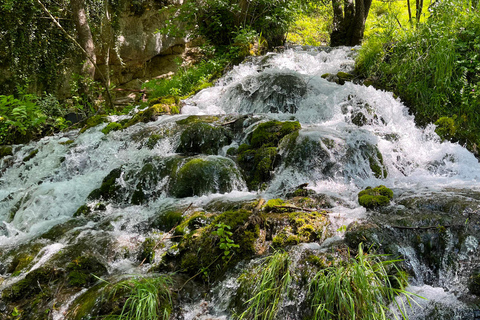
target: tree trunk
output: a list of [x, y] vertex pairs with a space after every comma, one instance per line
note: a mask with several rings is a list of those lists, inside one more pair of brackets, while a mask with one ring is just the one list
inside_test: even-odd
[[353, 46], [361, 44], [363, 38], [365, 26], [365, 22], [369, 12], [372, 0], [352, 0], [344, 0], [343, 9], [341, 3], [337, 0], [332, 0], [333, 11], [334, 15], [333, 22], [333, 30], [331, 34], [331, 39], [330, 46], [339, 46], [343, 45], [348, 46]]
[[89, 57], [87, 57], [82, 69], [82, 75], [90, 78], [94, 81], [95, 71], [95, 65], [96, 61], [95, 48], [92, 35], [87, 19], [85, 8], [85, 0], [71, 0], [70, 4], [72, 8], [74, 22], [76, 26], [78, 35], [78, 41]]

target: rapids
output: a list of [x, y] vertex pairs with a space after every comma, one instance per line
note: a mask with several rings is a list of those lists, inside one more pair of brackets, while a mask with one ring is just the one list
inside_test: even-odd
[[[149, 265], [138, 265], [135, 255], [124, 252], [135, 251], [146, 238], [162, 236], [141, 226], [159, 213], [174, 207], [201, 210], [213, 204], [283, 197], [297, 186], [308, 182], [308, 189], [333, 199], [330, 218], [337, 240], [343, 236], [342, 226], [369, 218], [369, 212], [357, 203], [357, 193], [368, 186], [386, 185], [394, 191], [394, 205], [399, 210], [408, 206], [404, 202], [416, 195], [446, 197], [460, 189], [473, 193], [480, 192], [480, 166], [478, 160], [461, 145], [441, 141], [432, 125], [419, 129], [405, 106], [391, 93], [351, 82], [342, 85], [327, 81], [325, 75], [352, 71], [357, 48], [296, 48], [260, 57], [253, 57], [230, 71], [213, 86], [184, 101], [180, 115], [162, 116], [153, 122], [137, 124], [124, 130], [102, 134], [103, 124], [81, 133], [77, 130], [63, 133], [24, 145], [14, 146], [14, 155], [0, 160], [0, 292], [51, 259], [52, 255], [73, 243], [84, 242], [88, 246], [101, 246], [98, 251], [107, 257], [109, 274], [146, 273]], [[282, 161], [272, 174], [272, 179], [259, 191], [249, 191], [236, 163], [228, 157], [228, 150], [244, 143], [258, 124], [272, 119], [284, 121], [299, 121], [301, 128], [293, 143], [281, 142], [279, 151]], [[428, 279], [429, 268], [408, 245], [398, 244], [397, 252], [402, 253], [412, 272], [412, 290], [430, 299], [425, 312], [413, 310], [410, 319], [426, 319], [429, 309], [439, 310], [443, 304], [452, 317], [472, 316], [472, 309], [458, 298], [467, 295], [466, 280], [455, 280], [455, 271], [445, 269], [440, 280]], [[186, 128], [178, 124], [192, 115], [211, 115], [225, 123], [245, 116], [242, 132], [234, 134], [232, 139], [214, 154], [193, 156], [179, 160], [180, 133]], [[177, 319], [229, 319], [228, 302], [238, 286], [235, 279], [241, 271], [241, 265], [229, 273], [230, 277], [211, 289], [208, 297], [197, 297], [180, 308]], [[70, 221], [79, 208], [86, 203], [94, 207], [98, 201], [88, 198], [92, 191], [100, 187], [105, 177], [118, 167], [122, 171], [115, 181], [121, 191], [120, 200], [106, 201], [94, 220], [73, 226], [62, 236], [44, 237], [47, 232]], [[165, 173], [157, 179], [143, 178], [140, 173], [153, 158], [160, 164], [154, 170], [161, 171], [173, 163], [181, 169], [195, 160], [210, 164], [207, 172], [214, 177], [204, 182], [207, 188], [188, 193], [175, 188], [184, 181]], [[26, 246], [31, 242], [44, 247], [34, 252], [30, 268], [17, 274], [7, 270], [13, 258], [8, 252]], [[139, 181], [148, 187], [144, 202], [131, 204]], [[470, 235], [469, 247], [459, 253], [469, 257], [478, 253], [478, 236]], [[285, 302], [281, 319], [295, 319], [295, 302]], [[80, 290], [60, 299], [66, 307], [81, 294]], [[167, 240], [156, 256], [160, 257], [172, 244]], [[148, 146], [147, 138], [155, 133], [159, 138]], [[60, 311], [55, 311], [52, 319], [64, 319]], [[461, 196], [467, 199], [479, 199], [475, 195]], [[111, 121], [120, 121], [121, 117], [111, 117]], [[471, 210], [478, 210], [474, 200]], [[186, 176], [186, 180], [200, 178]]]

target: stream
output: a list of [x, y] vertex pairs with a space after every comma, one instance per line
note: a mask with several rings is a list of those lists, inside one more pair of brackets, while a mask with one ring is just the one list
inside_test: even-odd
[[[376, 245], [380, 252], [401, 257], [410, 282], [408, 290], [424, 297], [407, 312], [410, 319], [480, 319], [480, 258], [478, 245], [480, 234], [480, 165], [477, 159], [461, 145], [443, 141], [436, 135], [434, 124], [419, 129], [405, 106], [392, 93], [334, 78], [337, 72], [352, 72], [357, 48], [328, 48], [298, 47], [260, 57], [252, 57], [223, 76], [216, 84], [183, 101], [180, 115], [160, 115], [156, 120], [103, 134], [104, 123], [84, 131], [72, 130], [23, 145], [13, 145], [13, 155], [0, 158], [0, 292], [7, 292], [36, 270], [55, 270], [68, 279], [72, 261], [86, 256], [95, 258], [97, 268], [89, 271], [111, 281], [130, 275], [145, 275], [168, 255], [174, 257], [177, 244], [169, 231], [159, 226], [159, 219], [175, 209], [187, 216], [197, 212], [209, 213], [235, 209], [262, 199], [285, 199], [301, 185], [308, 184], [304, 189], [328, 215], [328, 235], [286, 247], [294, 264], [300, 265], [305, 254], [329, 253], [339, 242], [355, 248], [359, 242]], [[171, 319], [233, 319], [231, 304], [239, 287], [238, 276], [268, 252], [272, 240], [267, 235], [262, 245], [266, 249], [236, 263], [224, 275], [207, 285], [190, 280], [185, 297], [178, 297]], [[62, 286], [49, 296], [41, 290], [29, 297], [2, 295], [0, 302], [0, 319], [7, 319], [14, 306], [25, 311], [25, 319], [75, 319], [91, 319], [73, 312], [82, 297], [99, 283], [91, 279], [81, 285]], [[264, 145], [255, 147], [255, 133], [259, 125], [273, 123], [299, 123], [300, 127], [267, 147], [273, 158], [266, 172], [256, 171], [267, 156], [253, 166], [243, 149], [256, 159]], [[369, 211], [358, 204], [357, 194], [366, 187], [380, 185], [392, 189], [394, 196], [390, 205]], [[282, 302], [276, 319], [304, 319], [306, 288], [297, 283], [291, 287], [295, 294]], [[156, 241], [154, 258], [138, 258], [149, 239]], [[108, 120], [119, 122], [132, 116], [111, 116]], [[191, 277], [179, 274], [183, 281]], [[476, 275], [477, 287], [471, 284]], [[104, 188], [108, 177], [112, 183]]]

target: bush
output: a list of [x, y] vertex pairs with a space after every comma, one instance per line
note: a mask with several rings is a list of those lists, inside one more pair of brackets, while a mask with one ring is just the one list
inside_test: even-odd
[[39, 107], [35, 102], [36, 97], [29, 95], [24, 95], [20, 100], [10, 95], [0, 95], [0, 144], [4, 144], [16, 142], [18, 140], [29, 140], [29, 136], [33, 136], [38, 133], [47, 118], [42, 112]]

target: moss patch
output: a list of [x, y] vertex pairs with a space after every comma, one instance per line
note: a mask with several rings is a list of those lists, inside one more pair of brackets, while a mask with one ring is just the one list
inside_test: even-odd
[[113, 123], [109, 123], [103, 130], [102, 128], [102, 133], [104, 133], [106, 135], [112, 131], [117, 131], [123, 129], [122, 125], [121, 124], [116, 122], [111, 122]]
[[393, 199], [393, 191], [390, 189], [382, 185], [381, 185], [374, 188], [368, 187], [364, 191], [359, 192], [358, 196], [358, 200], [360, 205], [366, 208], [371, 209], [381, 206], [385, 206], [389, 204], [391, 199]]

